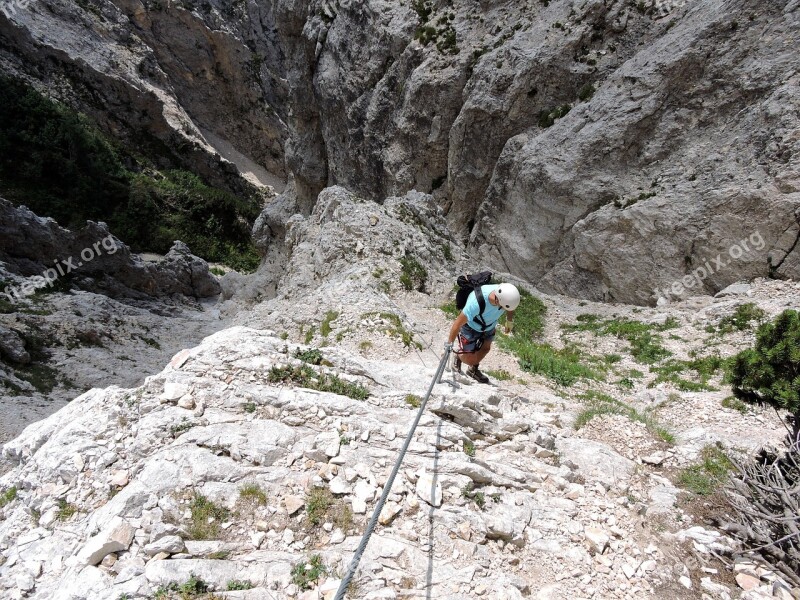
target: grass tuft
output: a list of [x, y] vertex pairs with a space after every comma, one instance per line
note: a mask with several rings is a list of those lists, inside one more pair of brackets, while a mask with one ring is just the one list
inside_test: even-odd
[[187, 532], [190, 539], [195, 540], [213, 540], [218, 538], [220, 531], [220, 526], [222, 522], [229, 518], [230, 512], [225, 508], [218, 505], [201, 494], [195, 491], [190, 505], [191, 517], [191, 521], [187, 528]]
[[262, 506], [266, 506], [268, 501], [265, 491], [257, 484], [245, 484], [240, 489], [240, 499], [248, 501], [254, 504], [257, 504]]
[[678, 478], [678, 484], [690, 492], [700, 496], [709, 496], [720, 490], [727, 480], [729, 474], [733, 469], [733, 464], [719, 445], [708, 445], [701, 451], [699, 463], [682, 470]]
[[294, 366], [273, 366], [268, 373], [268, 382], [273, 383], [291, 383], [301, 387], [346, 396], [358, 400], [366, 400], [370, 394], [367, 388], [360, 384], [347, 381], [331, 374], [319, 373], [307, 365], [293, 367]]
[[666, 443], [671, 444], [675, 443], [674, 435], [658, 423], [649, 411], [640, 412], [607, 394], [592, 390], [579, 395], [579, 399], [586, 403], [588, 407], [579, 413], [574, 424], [574, 429], [579, 430], [596, 417], [604, 415], [623, 415], [631, 420], [643, 423], [652, 434]]
[[4, 507], [15, 500], [17, 496], [17, 490], [16, 486], [13, 486], [7, 490], [0, 495], [0, 509]]
[[414, 394], [408, 394], [404, 397], [406, 404], [413, 408], [418, 408], [421, 404], [422, 398]]
[[302, 561], [294, 566], [291, 573], [293, 583], [303, 590], [309, 590], [322, 576], [327, 574], [328, 570], [319, 554], [314, 554], [306, 561]]

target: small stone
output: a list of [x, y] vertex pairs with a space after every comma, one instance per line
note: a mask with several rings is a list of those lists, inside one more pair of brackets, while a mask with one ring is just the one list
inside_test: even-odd
[[746, 573], [740, 572], [735, 577], [736, 582], [740, 588], [746, 591], [749, 591], [759, 586], [760, 582], [759, 578], [752, 575]]
[[653, 455], [646, 456], [641, 459], [643, 463], [655, 466], [661, 465], [665, 461], [666, 457], [665, 453], [659, 451], [652, 454]]
[[589, 542], [590, 548], [595, 554], [602, 554], [608, 545], [610, 540], [609, 536], [603, 531], [597, 528], [591, 527], [587, 527], [584, 531], [585, 539]]
[[367, 506], [365, 501], [357, 497], [352, 499], [351, 504], [354, 514], [366, 514]]
[[289, 545], [293, 543], [295, 539], [293, 530], [287, 528], [284, 532], [282, 538], [284, 544]]
[[188, 394], [181, 397], [178, 401], [178, 407], [188, 410], [193, 410], [195, 407], [195, 402], [191, 395]]
[[129, 481], [129, 475], [127, 470], [117, 470], [112, 473], [111, 479], [110, 477], [109, 481], [110, 485], [120, 488], [127, 485]]
[[176, 401], [180, 398], [188, 393], [188, 387], [184, 384], [173, 382], [166, 382], [164, 386], [164, 391], [161, 396], [161, 400], [166, 401]]
[[288, 515], [291, 516], [300, 510], [305, 504], [304, 498], [297, 496], [290, 496], [292, 495], [284, 497], [284, 504]]
[[429, 473], [423, 473], [418, 479], [416, 486], [416, 492], [418, 497], [422, 500], [435, 507], [441, 506], [442, 502], [442, 489], [439, 480]]
[[127, 523], [117, 516], [107, 528], [88, 540], [78, 555], [79, 562], [84, 565], [96, 565], [106, 556], [111, 553], [128, 549], [132, 542], [134, 537], [134, 529]]
[[636, 568], [626, 563], [622, 565], [622, 570], [625, 575], [627, 579], [631, 579], [635, 576], [636, 572]]
[[153, 556], [160, 553], [176, 554], [185, 551], [185, 545], [181, 537], [174, 535], [167, 535], [145, 546], [144, 551], [149, 556]]
[[113, 553], [108, 555], [102, 560], [100, 564], [104, 567], [109, 568], [113, 567], [116, 562], [118, 558], [116, 554]]
[[690, 578], [686, 576], [681, 576], [678, 581], [682, 585], [687, 589], [692, 589], [692, 583]]
[[266, 537], [266, 532], [261, 531], [251, 534], [250, 539], [252, 544], [255, 549], [259, 549], [263, 542]]
[[332, 533], [330, 537], [329, 544], [339, 544], [344, 541], [346, 537], [344, 533], [341, 529], [337, 528]]
[[393, 502], [388, 502], [383, 508], [379, 516], [379, 523], [385, 526], [389, 525], [401, 511], [401, 507], [397, 503]]

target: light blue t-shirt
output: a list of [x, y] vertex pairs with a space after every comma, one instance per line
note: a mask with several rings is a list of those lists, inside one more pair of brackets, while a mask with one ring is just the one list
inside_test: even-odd
[[[489, 331], [496, 326], [497, 322], [504, 312], [504, 310], [498, 306], [493, 306], [489, 301], [489, 295], [498, 289], [500, 285], [484, 285], [481, 289], [486, 305], [482, 316], [487, 326], [485, 331]], [[470, 293], [467, 301], [462, 311], [468, 319], [467, 324], [473, 329], [477, 331], [484, 331], [484, 328], [474, 320], [480, 313], [480, 307], [474, 293]]]

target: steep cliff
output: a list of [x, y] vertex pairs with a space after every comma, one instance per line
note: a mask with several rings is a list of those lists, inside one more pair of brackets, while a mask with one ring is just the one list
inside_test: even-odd
[[[698, 0], [689, 2], [596, 0], [410, 2], [306, 0], [198, 4], [94, 0], [76, 4], [43, 0], [0, 20], [0, 66], [35, 81], [84, 108], [120, 134], [157, 143], [162, 153], [201, 165], [208, 177], [221, 178], [213, 145], [221, 140], [238, 154], [289, 180], [289, 188], [268, 219], [271, 231], [255, 231], [264, 246], [283, 245], [284, 221], [295, 212], [310, 214], [321, 189], [338, 184], [375, 202], [413, 189], [435, 195], [456, 234], [492, 265], [538, 283], [542, 288], [598, 300], [646, 303], [717, 291], [738, 279], [765, 276], [794, 279], [800, 275], [798, 207], [798, 38], [800, 27], [798, 1]], [[737, 256], [729, 254], [734, 245], [755, 236], [764, 241]]]

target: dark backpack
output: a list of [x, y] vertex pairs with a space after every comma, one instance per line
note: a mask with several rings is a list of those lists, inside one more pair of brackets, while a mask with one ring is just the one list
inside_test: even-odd
[[458, 290], [456, 294], [456, 306], [458, 310], [462, 310], [466, 304], [471, 293], [474, 293], [479, 306], [479, 313], [474, 320], [485, 330], [487, 326], [482, 316], [486, 306], [486, 301], [481, 291], [481, 287], [490, 283], [493, 273], [488, 271], [465, 275], [460, 275], [457, 279]]

